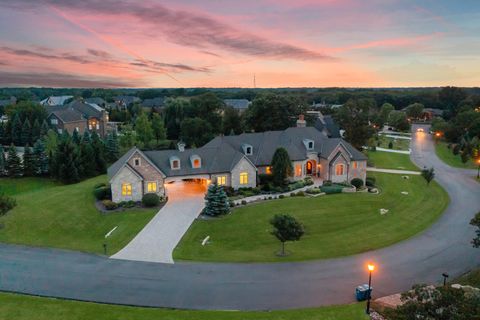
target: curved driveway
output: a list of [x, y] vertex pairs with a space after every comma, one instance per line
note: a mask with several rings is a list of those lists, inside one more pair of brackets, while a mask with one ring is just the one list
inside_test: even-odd
[[454, 276], [480, 265], [480, 251], [472, 248], [469, 242], [474, 235], [474, 229], [467, 223], [480, 208], [480, 185], [471, 178], [475, 171], [449, 168], [436, 157], [429, 137], [422, 133], [414, 138], [412, 159], [420, 166], [435, 166], [438, 180], [450, 194], [451, 202], [445, 213], [430, 229], [419, 235], [390, 247], [353, 256], [337, 259], [295, 263], [251, 264], [190, 263], [164, 264], [110, 259], [94, 255], [51, 249], [44, 249], [6, 245], [0, 245], [0, 289], [33, 294], [110, 303], [196, 309], [232, 309], [255, 310], [297, 308], [353, 302], [353, 288], [366, 280], [365, 263], [371, 259], [379, 266], [373, 277], [374, 296], [386, 295], [408, 289], [415, 282], [440, 282], [442, 271]]

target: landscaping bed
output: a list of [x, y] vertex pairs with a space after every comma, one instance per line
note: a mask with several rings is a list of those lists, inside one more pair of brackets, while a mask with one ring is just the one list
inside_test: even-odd
[[[411, 176], [405, 180], [401, 175], [378, 173], [369, 175], [376, 178], [376, 184], [383, 191], [378, 195], [361, 192], [350, 194], [336, 194], [318, 197], [291, 197], [235, 208], [231, 214], [216, 219], [195, 221], [174, 251], [174, 260], [220, 261], [225, 262], [270, 262], [293, 261], [330, 258], [355, 254], [387, 246], [410, 237], [425, 229], [439, 217], [448, 204], [448, 194], [434, 181], [427, 187], [423, 178], [419, 176]], [[290, 214], [304, 224], [306, 232], [301, 241], [288, 243], [288, 250], [293, 253], [287, 257], [279, 258], [274, 254], [279, 248], [279, 242], [270, 234], [271, 228], [268, 221], [276, 214]], [[209, 244], [201, 247], [201, 242], [206, 236], [210, 236]], [[388, 209], [388, 213], [382, 215], [380, 209]]]
[[278, 197], [280, 194], [300, 189], [306, 186], [313, 185], [314, 183], [312, 178], [308, 177], [303, 180], [291, 182], [285, 187], [277, 187], [273, 185], [270, 181], [264, 181], [269, 177], [265, 175], [261, 175], [260, 180], [260, 185], [255, 188], [240, 188], [237, 190], [232, 189], [234, 188], [224, 187], [230, 201], [240, 200], [241, 199], [257, 195], [263, 195], [267, 197]]

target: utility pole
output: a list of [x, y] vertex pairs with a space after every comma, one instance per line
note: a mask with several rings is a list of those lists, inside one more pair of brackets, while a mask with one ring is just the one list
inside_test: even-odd
[[254, 73], [253, 82], [253, 86], [255, 90], [256, 88], [256, 76]]

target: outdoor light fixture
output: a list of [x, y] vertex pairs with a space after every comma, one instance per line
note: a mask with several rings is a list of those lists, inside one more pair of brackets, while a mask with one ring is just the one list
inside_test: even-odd
[[369, 275], [368, 290], [368, 294], [366, 310], [366, 314], [370, 314], [370, 309], [371, 291], [371, 285], [372, 273], [375, 269], [375, 267], [373, 264], [369, 263], [368, 266]]
[[442, 280], [444, 280], [443, 283], [444, 287], [446, 285], [446, 281], [449, 276], [447, 273], [442, 273], [442, 275], [444, 279]]

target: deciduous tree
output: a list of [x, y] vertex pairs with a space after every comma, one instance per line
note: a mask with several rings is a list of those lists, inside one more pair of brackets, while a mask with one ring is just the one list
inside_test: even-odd
[[304, 229], [303, 225], [292, 216], [287, 214], [277, 214], [271, 219], [270, 223], [273, 227], [272, 235], [273, 235], [280, 241], [282, 245], [281, 254], [283, 257], [285, 254], [285, 242], [290, 241], [298, 241], [302, 237], [304, 233]]

